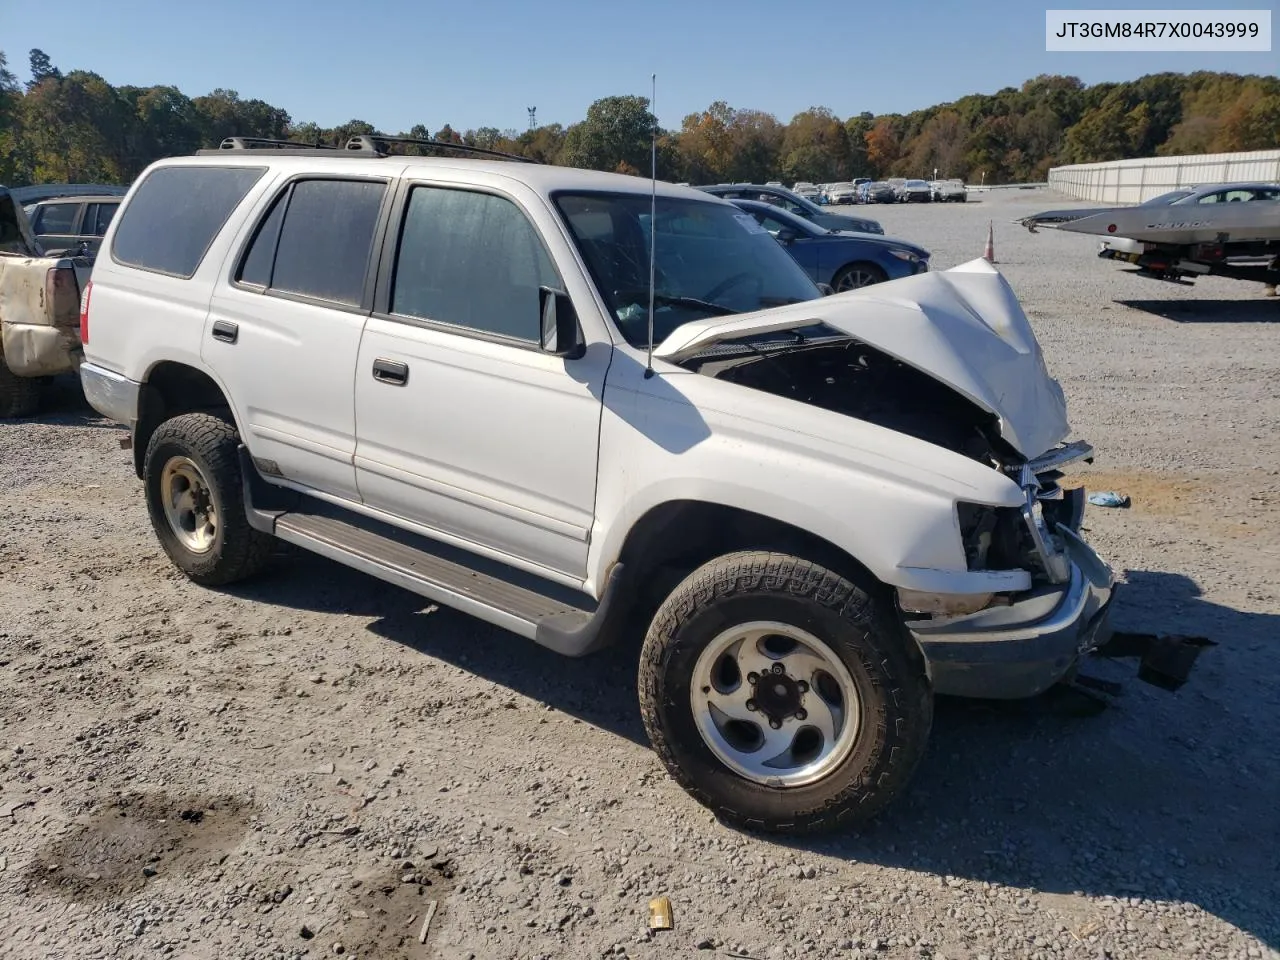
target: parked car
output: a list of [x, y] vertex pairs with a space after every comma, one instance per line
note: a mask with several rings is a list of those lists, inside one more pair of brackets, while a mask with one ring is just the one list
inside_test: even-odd
[[737, 199], [734, 204], [747, 212], [786, 248], [815, 283], [828, 284], [836, 293], [928, 271], [930, 252], [914, 244], [888, 236], [859, 234], [828, 230], [771, 205]]
[[46, 252], [71, 252], [95, 256], [106, 230], [123, 198], [119, 196], [84, 196], [43, 200], [24, 208], [28, 213], [36, 243]]
[[902, 190], [906, 182], [906, 178], [890, 178], [884, 182], [888, 183], [894, 192], [895, 200], [900, 200]]
[[[1086, 443], [1067, 445], [1066, 403], [1009, 285], [985, 260], [897, 281], [891, 296], [864, 289], [826, 298], [752, 215], [707, 193], [615, 174], [526, 163], [394, 156], [367, 137], [345, 150], [235, 147], [156, 162], [143, 172], [108, 231], [79, 318], [87, 357], [79, 372], [93, 408], [126, 426], [154, 535], [176, 568], [202, 587], [221, 587], [260, 572], [280, 539], [571, 655], [589, 654], [638, 626], [640, 713], [656, 751], [677, 781], [726, 821], [765, 831], [816, 832], [871, 817], [901, 793], [926, 749], [935, 694], [1030, 697], [1060, 680], [1106, 636], [1114, 576], [1079, 535], [1085, 493], [1056, 486], [1064, 465], [1092, 453]], [[303, 660], [325, 639], [295, 638]]]
[[708, 193], [728, 200], [747, 199], [775, 204], [792, 213], [810, 220], [819, 225], [831, 229], [883, 234], [883, 227], [877, 221], [866, 218], [828, 212], [817, 204], [782, 188], [751, 185], [717, 185], [698, 188]]
[[865, 203], [889, 203], [896, 202], [897, 198], [896, 192], [890, 183], [882, 181], [876, 181], [863, 185]]
[[965, 202], [967, 198], [967, 188], [961, 179], [948, 179], [947, 180], [937, 181], [933, 196], [934, 200], [941, 202]]
[[79, 330], [81, 288], [89, 278], [91, 266], [85, 257], [47, 256], [36, 242], [24, 212], [7, 189], [0, 187], [0, 419], [38, 414], [49, 376], [75, 371], [82, 358]]
[[902, 186], [898, 192], [898, 199], [902, 202], [931, 202], [933, 198], [928, 182], [920, 179], [908, 179]]
[[850, 182], [841, 182], [835, 184], [828, 188], [826, 195], [828, 202], [834, 205], [841, 204], [850, 204], [855, 202], [856, 186]]

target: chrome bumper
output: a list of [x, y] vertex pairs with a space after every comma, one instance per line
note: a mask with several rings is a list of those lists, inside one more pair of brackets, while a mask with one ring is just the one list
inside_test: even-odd
[[83, 391], [88, 402], [97, 412], [112, 420], [130, 426], [136, 421], [141, 384], [87, 361], [80, 364], [79, 373]]
[[1072, 530], [1060, 524], [1055, 532], [1061, 539], [1065, 580], [1032, 590], [1010, 605], [989, 607], [972, 615], [906, 622], [925, 656], [935, 693], [1000, 700], [1036, 696], [1069, 674], [1081, 656], [1104, 643], [1111, 635], [1109, 614], [1116, 582], [1111, 568]]

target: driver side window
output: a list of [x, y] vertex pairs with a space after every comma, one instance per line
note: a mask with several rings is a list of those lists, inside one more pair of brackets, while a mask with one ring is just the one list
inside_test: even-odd
[[390, 312], [434, 321], [536, 343], [540, 333], [539, 286], [560, 288], [560, 279], [535, 227], [515, 203], [497, 195], [466, 190], [419, 186], [410, 193], [396, 261]]

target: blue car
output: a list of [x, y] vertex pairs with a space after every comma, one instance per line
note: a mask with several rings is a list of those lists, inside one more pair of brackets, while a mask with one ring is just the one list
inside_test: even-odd
[[744, 200], [732, 200], [734, 204], [751, 215], [790, 252], [792, 256], [816, 283], [827, 284], [838, 293], [889, 280], [897, 279], [928, 271], [930, 252], [914, 244], [882, 235], [829, 230], [770, 204]]

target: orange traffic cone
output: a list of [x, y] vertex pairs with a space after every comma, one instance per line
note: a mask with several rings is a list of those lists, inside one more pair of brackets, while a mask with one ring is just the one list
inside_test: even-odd
[[984, 251], [983, 258], [990, 263], [996, 263], [994, 251], [994, 242], [992, 221], [989, 221], [988, 234]]

